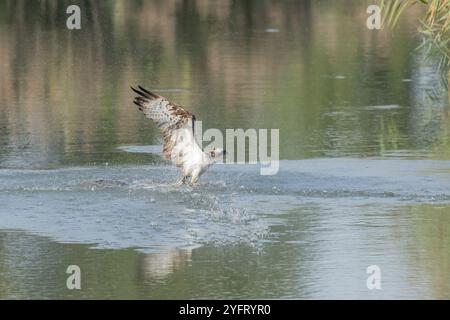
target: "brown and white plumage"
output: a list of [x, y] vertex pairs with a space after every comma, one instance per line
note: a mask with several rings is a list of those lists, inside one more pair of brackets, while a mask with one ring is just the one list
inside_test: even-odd
[[223, 149], [215, 149], [209, 153], [203, 152], [194, 138], [195, 118], [193, 114], [182, 107], [155, 93], [149, 91], [138, 85], [138, 89], [131, 87], [134, 92], [138, 94], [133, 101], [146, 116], [155, 122], [162, 132], [164, 141], [163, 152], [166, 159], [171, 161], [177, 166], [182, 168], [182, 175], [179, 182], [184, 183], [188, 177], [191, 177], [191, 183], [195, 184], [200, 176], [217, 158], [225, 153]]

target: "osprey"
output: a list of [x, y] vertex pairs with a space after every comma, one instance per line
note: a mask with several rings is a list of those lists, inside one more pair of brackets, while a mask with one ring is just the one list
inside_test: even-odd
[[138, 94], [133, 101], [143, 113], [155, 123], [160, 129], [162, 133], [164, 142], [163, 149], [163, 156], [182, 170], [181, 176], [177, 183], [181, 185], [188, 182], [189, 177], [192, 185], [196, 184], [200, 176], [205, 172], [208, 167], [222, 157], [227, 152], [220, 148], [215, 148], [209, 152], [204, 152], [197, 143], [194, 137], [195, 122], [196, 118], [193, 114], [182, 107], [155, 93], [149, 91], [138, 85], [139, 89], [131, 88], [134, 92]]

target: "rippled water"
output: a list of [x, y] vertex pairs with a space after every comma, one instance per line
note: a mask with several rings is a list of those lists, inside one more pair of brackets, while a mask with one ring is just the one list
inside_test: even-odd
[[262, 245], [259, 241], [271, 236], [269, 229], [274, 223], [291, 224], [278, 218], [281, 213], [310, 205], [319, 213], [342, 213], [348, 211], [373, 211], [381, 213], [401, 206], [425, 203], [438, 203], [444, 205], [450, 201], [450, 162], [441, 161], [369, 160], [343, 159], [313, 159], [315, 160], [282, 161], [282, 170], [278, 175], [262, 180], [258, 170], [249, 166], [221, 166], [212, 171], [199, 186], [182, 188], [175, 185], [176, 171], [166, 167], [152, 166], [148, 167], [76, 168], [39, 171], [29, 170], [4, 170], [0, 172], [1, 177], [2, 219], [0, 227], [4, 229], [21, 229], [49, 235], [63, 242], [86, 242], [102, 248], [120, 248], [135, 247], [147, 251], [157, 250], [162, 246], [177, 248], [189, 248], [211, 243], [222, 245], [243, 243], [258, 246]]
[[[394, 32], [368, 30], [365, 26], [367, 4], [363, 1], [163, 1], [73, 1], [83, 9], [83, 30], [65, 30], [65, 1], [2, 1], [0, 12], [0, 298], [434, 298], [450, 298], [450, 190], [449, 103], [448, 92], [433, 64], [423, 64], [420, 51], [413, 51], [420, 41], [416, 33], [418, 12], [412, 11]], [[280, 128], [280, 172], [273, 176], [261, 176], [259, 165], [215, 165], [204, 175], [196, 187], [179, 187], [174, 184], [179, 172], [160, 158], [161, 138], [155, 126], [134, 109], [129, 86], [140, 83], [190, 108], [207, 128]], [[74, 263], [82, 269], [82, 291], [67, 290], [65, 269]], [[367, 266], [378, 265], [382, 273], [382, 290], [367, 290]]]

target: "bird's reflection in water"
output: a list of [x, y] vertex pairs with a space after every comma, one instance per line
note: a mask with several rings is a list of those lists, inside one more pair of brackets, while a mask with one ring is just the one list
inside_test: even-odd
[[155, 253], [149, 253], [144, 255], [141, 265], [141, 270], [145, 278], [158, 279], [163, 279], [165, 278], [174, 272], [179, 271], [185, 268], [189, 263], [191, 259], [192, 250], [188, 249], [184, 250], [178, 249], [171, 249], [165, 252]]

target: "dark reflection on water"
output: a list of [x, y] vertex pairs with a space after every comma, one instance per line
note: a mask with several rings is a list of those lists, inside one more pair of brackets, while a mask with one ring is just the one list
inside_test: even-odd
[[[43, 169], [91, 165], [127, 165], [135, 168], [143, 164], [161, 164], [159, 155], [124, 152], [123, 146], [160, 144], [160, 134], [132, 106], [129, 86], [139, 84], [157, 90], [193, 111], [203, 122], [204, 128], [280, 128], [280, 158], [294, 160], [319, 157], [394, 158], [450, 160], [448, 95], [434, 67], [421, 63], [421, 53], [413, 50], [418, 44], [415, 11], [405, 17], [395, 31], [369, 31], [366, 27], [366, 7], [373, 1], [205, 1], [42, 1], [6, 0], [0, 3], [0, 168]], [[389, 190], [378, 190], [377, 180], [385, 168], [380, 167], [369, 182], [362, 181], [346, 186], [351, 179], [341, 176], [326, 183], [327, 190], [321, 190], [317, 169], [307, 182], [318, 188], [309, 194], [304, 180], [287, 176], [285, 184], [307, 193], [295, 199], [295, 206], [274, 210], [280, 223], [270, 223], [266, 234], [255, 247], [249, 243], [209, 244], [184, 251], [161, 242], [161, 249], [151, 253], [133, 249], [93, 250], [88, 244], [66, 244], [21, 232], [0, 232], [0, 298], [108, 297], [113, 298], [318, 298], [390, 298], [449, 298], [449, 265], [448, 194], [442, 191], [441, 204], [427, 198], [429, 190], [422, 190], [420, 183], [440, 191], [444, 183], [429, 177], [426, 172], [414, 178], [415, 185], [411, 192], [403, 179], [402, 185], [391, 184], [397, 194], [416, 192], [409, 198], [424, 205], [389, 201]], [[60, 207], [47, 209], [64, 221], [57, 208], [66, 208], [68, 215], [76, 220], [81, 197], [86, 208], [95, 208], [96, 203], [117, 203], [119, 208], [127, 208], [127, 197], [122, 190], [79, 196], [57, 188], [72, 183], [84, 186], [85, 181], [60, 181], [65, 175], [54, 177], [55, 188], [18, 189], [6, 178], [1, 182], [4, 204], [0, 213], [3, 225], [30, 224], [26, 217], [38, 215], [38, 221], [48, 221], [39, 216], [46, 210], [44, 198], [60, 203]], [[83, 290], [76, 292], [65, 289], [66, 266], [77, 263], [83, 270]], [[377, 263], [383, 270], [383, 291], [367, 291], [365, 267]], [[82, 10], [82, 31], [66, 30], [66, 9], [69, 4], [79, 4]], [[47, 236], [53, 225], [34, 226], [26, 230]], [[363, 191], [374, 187], [381, 202], [365, 198]], [[256, 184], [274, 192], [269, 178]], [[255, 207], [252, 212], [264, 222], [266, 217]], [[197, 217], [194, 221], [207, 230], [208, 224]], [[355, 192], [341, 197], [341, 189]], [[121, 218], [131, 212], [127, 211], [115, 212]], [[20, 208], [13, 216], [6, 208]], [[114, 176], [101, 177], [116, 184]], [[143, 202], [133, 205], [144, 212]], [[194, 207], [194, 214], [206, 214]], [[332, 191], [331, 201], [325, 194]], [[11, 173], [5, 169], [2, 178]], [[250, 197], [237, 200], [254, 201]], [[17, 213], [23, 220], [14, 220]], [[178, 199], [177, 205], [187, 205]]]
[[[115, 148], [124, 144], [157, 144], [158, 132], [132, 107], [129, 86], [139, 83], [151, 88], [160, 89], [169, 97], [189, 107], [204, 121], [206, 127], [229, 128], [281, 128], [281, 158], [288, 159], [322, 156], [340, 156], [421, 155], [448, 159], [448, 105], [447, 96], [434, 69], [423, 65], [413, 51], [418, 42], [412, 16], [394, 34], [384, 31], [369, 31], [365, 26], [365, 4], [360, 1], [285, 1], [278, 3], [261, 1], [69, 1], [79, 4], [83, 10], [82, 30], [70, 31], [65, 28], [67, 1], [3, 1], [0, 5], [1, 76], [0, 89], [0, 167], [52, 167], [64, 164], [139, 163], [158, 160], [144, 155], [124, 155]], [[382, 108], [395, 104], [399, 108]]]
[[[171, 249], [156, 253], [147, 253], [129, 249], [111, 250], [89, 249], [88, 245], [54, 243], [44, 238], [16, 232], [0, 233], [0, 298], [123, 298], [127, 299], [208, 298], [424, 298], [448, 299], [450, 290], [448, 278], [450, 255], [444, 248], [449, 244], [449, 207], [436, 207], [425, 205], [406, 207], [393, 210], [380, 217], [378, 212], [368, 209], [364, 217], [352, 218], [343, 212], [331, 216], [324, 214], [325, 220], [317, 215], [317, 208], [307, 207], [282, 214], [281, 218], [289, 220], [290, 225], [272, 226], [272, 237], [267, 240], [263, 250], [256, 251], [250, 246], [207, 246], [192, 250]], [[367, 291], [365, 267], [376, 262], [382, 269], [382, 291]], [[78, 264], [82, 271], [82, 291], [67, 290], [65, 269], [72, 264]]]

